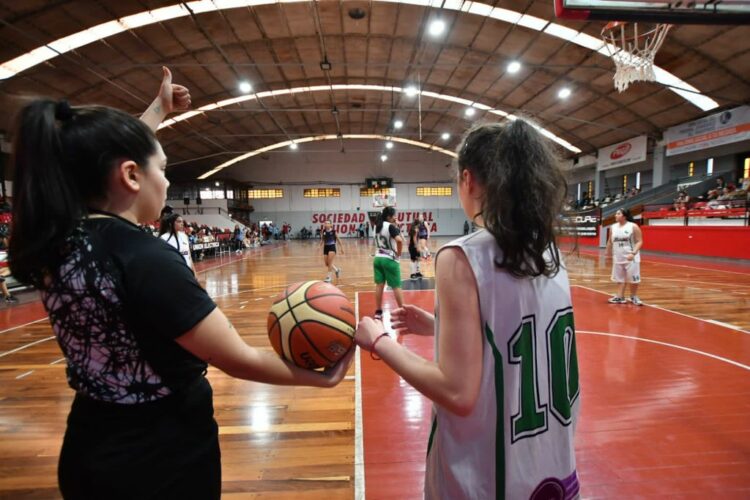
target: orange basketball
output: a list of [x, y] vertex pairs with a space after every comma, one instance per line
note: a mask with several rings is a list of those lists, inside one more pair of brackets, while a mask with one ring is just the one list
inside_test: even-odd
[[270, 342], [277, 353], [283, 358], [300, 367], [311, 369], [332, 366], [352, 348], [355, 328], [355, 319], [354, 308], [343, 292], [332, 284], [319, 281], [309, 281], [290, 285], [275, 300], [268, 314], [267, 323]]

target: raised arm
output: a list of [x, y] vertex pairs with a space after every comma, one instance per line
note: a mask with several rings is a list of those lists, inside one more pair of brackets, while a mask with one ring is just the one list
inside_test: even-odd
[[172, 84], [172, 74], [166, 66], [162, 66], [163, 76], [158, 95], [140, 118], [144, 122], [155, 132], [160, 124], [168, 114], [177, 111], [183, 111], [189, 109], [191, 104], [191, 99], [189, 91], [186, 87], [180, 85]]

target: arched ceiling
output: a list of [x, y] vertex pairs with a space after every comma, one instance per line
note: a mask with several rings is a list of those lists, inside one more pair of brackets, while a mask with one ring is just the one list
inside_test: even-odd
[[[612, 85], [613, 63], [597, 43], [602, 24], [555, 20], [551, 0], [515, 0], [491, 3], [448, 1], [296, 1], [286, 2], [218, 0], [176, 4], [172, 1], [121, 0], [117, 2], [0, 0], [0, 62], [0, 101], [6, 111], [0, 128], [9, 130], [9, 118], [30, 95], [66, 96], [74, 103], [94, 102], [112, 105], [134, 113], [145, 108], [158, 85], [162, 63], [173, 69], [175, 82], [190, 86], [195, 108], [211, 108], [159, 132], [170, 160], [170, 176], [191, 180], [242, 154], [303, 137], [356, 134], [396, 136], [452, 150], [466, 127], [479, 120], [499, 120], [506, 113], [531, 115], [550, 137], [557, 138], [564, 155], [586, 152], [644, 133], [656, 136], [666, 127], [705, 115], [712, 106], [728, 107], [749, 101], [750, 91], [750, 29], [746, 26], [675, 26], [656, 58], [660, 83], [636, 83], [620, 95]], [[446, 32], [435, 38], [428, 33], [431, 21], [444, 20]], [[248, 98], [237, 88], [240, 81], [249, 81], [260, 98]], [[35, 50], [38, 58], [25, 68], [18, 58]], [[515, 75], [505, 70], [508, 63], [517, 59], [523, 66]], [[423, 90], [419, 97], [398, 90], [412, 85]], [[287, 89], [328, 86], [328, 90], [283, 92]], [[561, 87], [571, 88], [571, 96], [563, 100], [556, 96]], [[473, 117], [465, 116], [466, 101], [478, 109]], [[85, 41], [77, 43], [71, 35], [88, 34]], [[398, 131], [392, 125], [397, 118], [405, 123]], [[351, 9], [360, 9], [364, 18], [350, 15]], [[331, 63], [331, 70], [321, 69], [323, 59]], [[452, 135], [447, 141], [440, 138], [445, 131]], [[678, 89], [663, 84], [677, 82]]]

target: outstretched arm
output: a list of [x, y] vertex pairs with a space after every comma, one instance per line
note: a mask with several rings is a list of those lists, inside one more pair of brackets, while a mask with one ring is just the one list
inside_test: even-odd
[[162, 66], [163, 77], [159, 92], [157, 96], [140, 118], [144, 122], [155, 132], [160, 124], [168, 114], [177, 111], [183, 111], [189, 109], [191, 103], [191, 99], [189, 91], [186, 87], [180, 85], [172, 84], [172, 74], [166, 66]]
[[333, 387], [344, 378], [353, 357], [354, 348], [333, 367], [321, 372], [299, 368], [283, 360], [275, 353], [262, 351], [245, 343], [220, 309], [216, 308], [192, 329], [176, 339], [177, 343], [197, 357], [218, 368], [233, 377], [265, 383], [280, 385], [301, 385], [323, 387]]
[[[477, 284], [472, 270], [463, 252], [455, 247], [441, 251], [436, 267], [438, 298], [441, 312], [438, 348], [440, 354], [438, 363], [424, 359], [389, 337], [382, 338], [376, 345], [376, 354], [411, 385], [437, 404], [456, 414], [465, 416], [472, 412], [477, 400], [481, 381], [483, 341]], [[361, 320], [355, 335], [355, 340], [364, 350], [372, 350], [372, 344], [383, 331], [382, 324], [368, 317]]]

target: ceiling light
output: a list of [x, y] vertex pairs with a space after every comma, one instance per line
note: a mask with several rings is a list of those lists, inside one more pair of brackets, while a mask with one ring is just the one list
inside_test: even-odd
[[465, 111], [465, 115], [468, 117], [474, 116], [476, 110], [472, 107], [468, 107]]
[[391, 141], [387, 142], [386, 143], [385, 145], [387, 149], [392, 149], [394, 145], [393, 146], [393, 142], [389, 142]]
[[558, 97], [562, 99], [564, 99], [568, 98], [571, 94], [571, 90], [568, 88], [562, 88], [558, 93]]
[[450, 139], [450, 134], [446, 132], [443, 132], [441, 136], [442, 140], [446, 140]]
[[516, 61], [512, 61], [514, 62], [509, 63], [507, 67], [507, 72], [513, 74], [513, 73], [517, 73], [521, 68], [521, 64]]
[[290, 147], [292, 150], [296, 150], [298, 149], [298, 145], [294, 142], [293, 141], [290, 145]]
[[388, 157], [388, 156], [384, 154], [380, 156], [381, 162], [383, 162], [387, 161]]
[[418, 90], [415, 86], [407, 86], [404, 91], [407, 95], [408, 96], [412, 97], [417, 95], [419, 91]]
[[403, 121], [401, 120], [396, 120], [394, 123], [394, 128], [397, 129], [401, 129], [403, 126]]
[[446, 25], [442, 20], [436, 20], [431, 23], [429, 27], [429, 31], [430, 35], [434, 36], [438, 36], [444, 32]]
[[252, 86], [249, 82], [245, 81], [243, 81], [239, 83], [239, 90], [243, 93], [250, 93], [252, 90]]
[[220, 186], [220, 182], [216, 181], [215, 184], [216, 187], [219, 187]]

